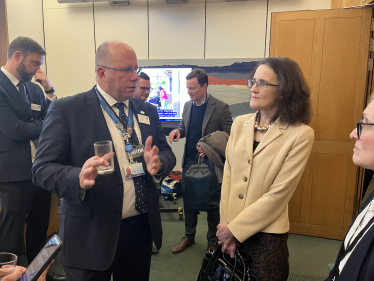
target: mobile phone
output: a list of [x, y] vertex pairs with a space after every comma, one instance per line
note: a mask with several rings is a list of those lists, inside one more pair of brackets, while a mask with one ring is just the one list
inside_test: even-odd
[[18, 281], [36, 281], [48, 266], [57, 254], [61, 249], [63, 245], [62, 241], [58, 235], [54, 235], [46, 244], [33, 261], [29, 265], [26, 270]]

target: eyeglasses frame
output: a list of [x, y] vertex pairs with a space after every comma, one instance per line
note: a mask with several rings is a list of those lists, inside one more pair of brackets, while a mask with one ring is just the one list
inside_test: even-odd
[[[266, 85], [267, 86], [280, 86], [278, 85], [267, 83], [266, 82], [259, 80], [261, 81], [257, 81], [256, 80], [254, 79], [248, 79], [248, 87], [252, 88], [255, 85], [251, 86], [249, 85], [251, 81], [256, 81], [255, 83], [254, 84], [258, 87], [263, 86], [264, 91], [266, 89]], [[265, 86], [264, 86], [258, 83], [261, 83], [265, 85]]]
[[143, 91], [141, 92], [145, 92], [147, 89], [149, 92], [153, 91], [154, 88], [150, 87], [151, 88], [146, 87], [142, 87], [138, 85], [137, 86]]
[[120, 71], [123, 73], [130, 74], [135, 70], [138, 76], [140, 74], [141, 70], [141, 68], [131, 68], [131, 72], [129, 69], [129, 67], [123, 68], [117, 68], [109, 67], [101, 65], [97, 65], [97, 67], [102, 67], [108, 69]]
[[357, 137], [359, 140], [362, 133], [362, 125], [369, 125], [374, 126], [374, 123], [366, 123], [362, 121], [364, 120], [358, 120], [357, 123]]

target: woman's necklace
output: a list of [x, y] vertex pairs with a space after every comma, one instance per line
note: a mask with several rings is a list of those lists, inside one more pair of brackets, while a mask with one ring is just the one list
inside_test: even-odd
[[259, 125], [260, 121], [260, 112], [257, 112], [256, 117], [255, 126], [255, 130], [256, 130], [260, 132], [267, 132], [267, 131], [270, 127], [272, 125], [272, 121], [268, 126], [264, 127], [260, 127]]

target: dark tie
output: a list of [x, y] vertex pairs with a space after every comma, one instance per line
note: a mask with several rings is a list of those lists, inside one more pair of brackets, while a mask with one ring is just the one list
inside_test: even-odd
[[[135, 209], [140, 213], [146, 213], [148, 209], [147, 206], [147, 199], [145, 191], [146, 191], [145, 181], [143, 176], [139, 177], [137, 177], [133, 178], [134, 185], [135, 189]], [[114, 105], [119, 109], [119, 120], [123, 125], [126, 130], [127, 128], [127, 122], [128, 118], [124, 110], [125, 104], [121, 102], [119, 102]], [[133, 128], [131, 136], [130, 141], [132, 144], [139, 145], [139, 141], [136, 134], [134, 127], [134, 117], [132, 124]]]
[[21, 80], [17, 85], [19, 88], [19, 92], [22, 97], [29, 106], [30, 104], [30, 102], [26, 92], [25, 91], [24, 83]]

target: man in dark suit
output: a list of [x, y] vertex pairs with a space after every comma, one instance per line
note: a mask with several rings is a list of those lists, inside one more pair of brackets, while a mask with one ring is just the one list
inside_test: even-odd
[[[148, 104], [132, 98], [138, 80], [136, 55], [132, 48], [126, 44], [118, 41], [108, 41], [101, 44], [96, 53], [96, 73], [97, 85], [89, 91], [53, 102], [48, 112], [41, 137], [40, 144], [32, 170], [32, 176], [34, 183], [59, 195], [62, 199], [60, 210], [60, 235], [64, 244], [59, 256], [67, 276], [67, 280], [102, 281], [110, 280], [113, 272], [113, 280], [149, 280], [152, 240], [159, 249], [162, 242], [162, 232], [157, 191], [155, 183], [170, 173], [176, 162], [175, 157], [166, 141], [157, 112]], [[123, 133], [129, 127], [133, 129], [129, 141], [137, 148], [133, 151], [139, 151], [139, 144], [145, 144], [142, 156], [133, 159], [141, 164], [146, 175], [130, 179], [126, 178], [126, 170], [131, 164], [131, 158], [125, 150], [126, 137], [130, 136]], [[98, 175], [97, 167], [109, 164], [107, 160], [112, 154], [102, 158], [94, 156], [94, 142], [111, 139], [114, 146], [114, 172], [107, 175]]]
[[[182, 116], [182, 120], [178, 128], [172, 131], [169, 135], [170, 142], [177, 141], [181, 138], [186, 137], [186, 141], [182, 163], [182, 186], [183, 192], [190, 187], [185, 186], [183, 178], [185, 173], [193, 163], [198, 152], [201, 157], [205, 156], [204, 152], [200, 146], [197, 146], [198, 141], [203, 137], [217, 131], [223, 131], [230, 134], [232, 122], [232, 116], [228, 105], [225, 103], [215, 98], [207, 92], [208, 82], [208, 75], [202, 70], [196, 69], [187, 75], [187, 87], [191, 100], [185, 104]], [[183, 193], [185, 220], [185, 235], [172, 251], [175, 254], [182, 252], [187, 248], [195, 243], [195, 238], [198, 212], [193, 210], [189, 206], [189, 199], [185, 191]], [[208, 243], [207, 252], [214, 250], [217, 244], [216, 228], [220, 220], [219, 211], [207, 211], [208, 228], [207, 237]]]
[[134, 92], [134, 98], [136, 98], [145, 102], [146, 101], [147, 101], [151, 91], [153, 90], [151, 87], [150, 78], [146, 73], [142, 72], [139, 75], [139, 80], [137, 84], [136, 88]]
[[[39, 68], [43, 64], [46, 53], [42, 47], [33, 39], [25, 37], [18, 37], [9, 44], [7, 55], [7, 62], [0, 72], [0, 190], [1, 212], [0, 245], [0, 252], [11, 252], [18, 255], [22, 253], [24, 226], [27, 222], [26, 237], [26, 246], [28, 262], [32, 261], [43, 247], [46, 241], [46, 234], [48, 229], [51, 200], [51, 193], [34, 185], [31, 180], [30, 173], [43, 123], [49, 104], [55, 99], [54, 90], [45, 74]], [[47, 98], [40, 86], [30, 81], [34, 75], [46, 92]], [[58, 275], [56, 279], [51, 280], [66, 280]]]

